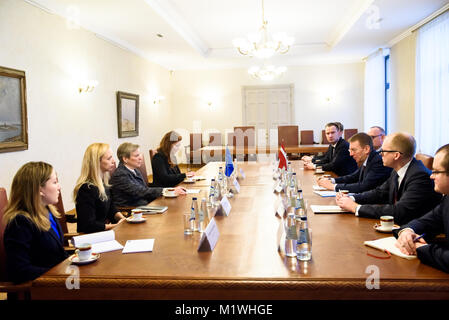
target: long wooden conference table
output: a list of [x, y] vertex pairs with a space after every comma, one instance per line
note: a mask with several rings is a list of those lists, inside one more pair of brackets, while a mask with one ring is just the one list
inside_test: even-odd
[[[418, 259], [408, 260], [395, 256], [388, 259], [373, 258], [366, 253], [384, 257], [384, 253], [365, 246], [362, 242], [392, 235], [378, 233], [373, 228], [375, 220], [355, 217], [351, 214], [315, 214], [308, 209], [309, 224], [312, 231], [312, 260], [304, 262], [282, 256], [278, 251], [277, 232], [281, 219], [275, 215], [280, 196], [273, 191], [272, 163], [248, 162], [239, 164], [247, 178], [240, 180], [241, 191], [229, 200], [232, 206], [229, 216], [215, 216], [220, 235], [217, 245], [212, 252], [198, 252], [199, 232], [187, 237], [183, 233], [182, 213], [190, 211], [192, 195], [157, 199], [151, 204], [168, 206], [169, 210], [162, 214], [145, 216], [147, 221], [141, 224], [129, 224], [125, 222], [115, 228], [116, 240], [124, 245], [127, 240], [154, 238], [155, 242], [153, 252], [126, 254], [117, 251], [102, 253], [100, 259], [92, 264], [79, 266], [80, 288], [70, 290], [66, 288], [70, 262], [64, 261], [33, 282], [31, 293], [34, 299], [245, 299], [449, 299], [449, 275], [421, 263]], [[334, 204], [334, 198], [323, 198], [313, 193], [312, 186], [316, 178], [313, 171], [304, 170], [301, 161], [293, 161], [293, 167], [301, 183], [305, 198], [309, 204]], [[219, 163], [210, 163], [198, 171], [198, 175], [206, 176], [208, 180], [184, 185], [189, 188], [201, 188], [199, 199], [207, 196], [210, 178], [216, 176]], [[379, 289], [369, 289], [366, 284], [374, 269], [378, 270]]]

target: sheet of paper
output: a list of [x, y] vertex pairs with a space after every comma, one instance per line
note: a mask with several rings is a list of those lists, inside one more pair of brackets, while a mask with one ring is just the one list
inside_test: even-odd
[[334, 197], [336, 196], [336, 192], [334, 191], [315, 191], [313, 192], [321, 196], [322, 197]]
[[323, 187], [317, 185], [313, 185], [313, 190], [318, 191], [326, 191], [327, 189]]
[[313, 212], [316, 213], [345, 213], [348, 212], [344, 210], [339, 207], [340, 206], [334, 205], [311, 205], [310, 207]]
[[364, 244], [371, 247], [384, 251], [386, 250], [390, 252], [390, 253], [409, 260], [417, 258], [417, 256], [415, 255], [406, 255], [401, 252], [395, 245], [396, 240], [395, 237], [385, 237], [387, 238], [382, 238], [377, 240], [369, 241], [365, 241]]
[[123, 249], [123, 247], [120, 243], [115, 240], [111, 240], [111, 241], [100, 242], [98, 243], [92, 244], [92, 252], [96, 253], [100, 253], [113, 251]]
[[229, 214], [231, 210], [231, 205], [227, 197], [228, 196], [223, 196], [222, 200], [221, 201], [221, 205], [227, 217], [228, 215], [229, 217]]
[[204, 180], [207, 179], [203, 176], [193, 176], [192, 179], [195, 180]]
[[219, 237], [219, 231], [214, 218], [212, 218], [209, 223], [201, 237], [197, 251], [213, 251], [214, 247], [215, 247]]
[[113, 240], [115, 240], [115, 235], [114, 230], [111, 230], [107, 231], [99, 232], [83, 235], [72, 237], [73, 243], [76, 246], [85, 243], [95, 244], [96, 243], [105, 242]]
[[201, 192], [201, 189], [186, 189], [186, 193], [189, 194], [197, 194]]
[[153, 251], [154, 241], [154, 239], [142, 239], [138, 240], [128, 240], [126, 243], [124, 248], [122, 252], [123, 254], [130, 253], [145, 252], [149, 252]]

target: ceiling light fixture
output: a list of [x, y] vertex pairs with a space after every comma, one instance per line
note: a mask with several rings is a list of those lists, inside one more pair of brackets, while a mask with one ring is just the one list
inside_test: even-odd
[[290, 47], [294, 43], [294, 38], [288, 36], [284, 33], [275, 34], [272, 38], [267, 31], [267, 22], [264, 17], [264, 0], [262, 0], [262, 25], [257, 34], [252, 34], [248, 35], [248, 39], [240, 38], [233, 40], [233, 44], [242, 55], [246, 55], [251, 57], [254, 56], [258, 58], [265, 59], [271, 57], [277, 52], [283, 54], [287, 53]]
[[248, 73], [256, 79], [259, 79], [264, 81], [268, 81], [272, 80], [277, 77], [282, 75], [286, 72], [287, 68], [284, 66], [280, 67], [276, 67], [272, 65], [266, 66], [265, 64], [263, 67], [255, 66], [251, 67], [248, 71]]

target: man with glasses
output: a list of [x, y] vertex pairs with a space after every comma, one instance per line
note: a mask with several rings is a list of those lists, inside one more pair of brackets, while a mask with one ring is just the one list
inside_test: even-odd
[[434, 184], [430, 177], [431, 172], [418, 160], [414, 158], [416, 143], [414, 137], [406, 133], [396, 133], [387, 136], [380, 151], [384, 165], [393, 169], [389, 179], [380, 186], [372, 190], [351, 196], [337, 194], [336, 201], [339, 206], [343, 209], [355, 213], [356, 216], [379, 219], [382, 216], [388, 215], [393, 216], [396, 223], [401, 225], [407, 223], [416, 218], [420, 217], [432, 209], [439, 203], [441, 196], [434, 191]]
[[370, 136], [365, 133], [358, 133], [349, 138], [349, 152], [351, 156], [357, 163], [359, 167], [354, 173], [337, 178], [327, 179], [322, 178], [317, 181], [318, 185], [327, 189], [336, 191], [343, 190], [347, 190], [351, 193], [359, 193], [373, 189], [386, 181], [390, 176], [392, 169], [383, 165], [381, 156], [373, 148], [373, 142]]
[[316, 169], [316, 166], [322, 166], [323, 171], [332, 171], [341, 176], [349, 174], [357, 170], [357, 165], [354, 159], [349, 154], [349, 143], [342, 138], [341, 124], [333, 122], [326, 124], [325, 131], [326, 137], [330, 144], [328, 149], [324, 156], [320, 157], [316, 156], [312, 158], [306, 156], [301, 159], [304, 161], [304, 167], [307, 169]]
[[381, 127], [377, 126], [373, 126], [368, 130], [367, 134], [372, 138], [373, 142], [373, 146], [376, 151], [379, 151], [384, 141], [385, 137], [385, 130]]
[[[446, 195], [449, 194], [449, 144], [446, 144], [437, 150], [433, 164], [433, 169], [431, 177], [434, 181], [435, 187], [435, 191], [444, 195], [443, 199], [437, 207], [420, 218], [412, 221], [401, 228], [396, 245], [404, 254], [415, 255], [424, 263], [449, 273], [449, 197]], [[442, 233], [446, 235], [443, 243], [428, 243], [433, 237]], [[425, 236], [418, 239], [421, 235]]]

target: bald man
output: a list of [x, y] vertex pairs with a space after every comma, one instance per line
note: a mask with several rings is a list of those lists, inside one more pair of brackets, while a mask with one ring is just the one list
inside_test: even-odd
[[379, 152], [382, 156], [383, 165], [394, 169], [392, 173], [387, 181], [380, 186], [372, 190], [349, 197], [346, 195], [337, 195], [336, 200], [337, 204], [342, 208], [351, 212], [360, 217], [373, 218], [378, 219], [382, 216], [386, 215], [393, 216], [395, 223], [402, 225], [422, 216], [437, 206], [442, 196], [434, 191], [434, 183], [430, 178], [431, 172], [418, 160], [414, 158], [416, 143], [414, 137], [406, 133], [396, 133], [387, 136]]
[[368, 131], [367, 133], [371, 138], [373, 142], [373, 146], [376, 151], [378, 151], [381, 147], [384, 141], [385, 137], [385, 131], [382, 127], [378, 126], [372, 126]]

